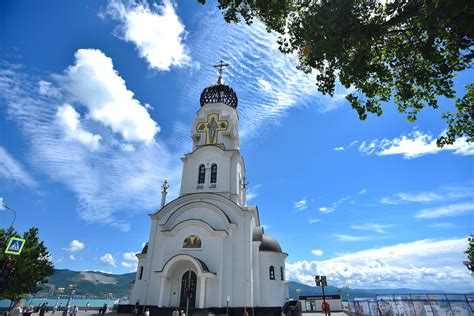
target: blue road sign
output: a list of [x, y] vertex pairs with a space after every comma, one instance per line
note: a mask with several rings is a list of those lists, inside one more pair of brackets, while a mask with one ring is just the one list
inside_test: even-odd
[[14, 237], [13, 236], [10, 240], [6, 250], [5, 251], [6, 254], [19, 255], [21, 252], [25, 243], [25, 239], [18, 238]]

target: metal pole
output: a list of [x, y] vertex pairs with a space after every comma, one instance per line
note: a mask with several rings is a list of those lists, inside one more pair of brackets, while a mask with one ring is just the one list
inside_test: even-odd
[[228, 316], [229, 301], [230, 300], [227, 300], [226, 305], [226, 316]]
[[191, 266], [189, 266], [188, 274], [188, 278], [186, 286], [187, 290], [186, 308], [186, 316], [190, 316], [189, 313], [189, 299], [190, 289], [191, 271]]
[[[323, 301], [323, 305], [325, 306], [326, 301], [325, 297], [324, 284], [322, 281], [321, 285], [322, 285]], [[328, 315], [327, 311], [325, 314], [326, 315]], [[323, 313], [325, 312], [323, 311], [322, 311]]]
[[3, 207], [4, 207], [9, 210], [13, 212], [14, 216], [14, 217], [11, 224], [10, 223], [9, 231], [12, 228], [14, 223], [16, 219], [16, 211], [15, 211], [9, 207], [4, 203], [3, 202]]

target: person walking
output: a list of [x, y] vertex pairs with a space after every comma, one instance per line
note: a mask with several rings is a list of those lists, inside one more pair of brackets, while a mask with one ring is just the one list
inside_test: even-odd
[[329, 304], [325, 299], [322, 303], [321, 308], [322, 308], [322, 312], [327, 316], [331, 316], [330, 315], [330, 314], [328, 315], [329, 311]]
[[145, 316], [150, 316], [150, 312], [148, 307], [145, 312]]
[[23, 306], [20, 300], [18, 300], [15, 304], [11, 311], [10, 310], [9, 316], [21, 316], [21, 315], [23, 311]]
[[25, 309], [23, 312], [23, 316], [31, 316], [33, 312], [33, 307], [34, 306], [30, 305], [29, 306], [26, 311]]
[[183, 311], [185, 310], [181, 310], [180, 315], [181, 316], [186, 316], [185, 312]]
[[79, 309], [77, 305], [74, 305], [73, 310], [73, 316], [77, 316], [77, 315], [79, 311]]
[[89, 302], [86, 303], [85, 312], [87, 312], [88, 311], [90, 304]]

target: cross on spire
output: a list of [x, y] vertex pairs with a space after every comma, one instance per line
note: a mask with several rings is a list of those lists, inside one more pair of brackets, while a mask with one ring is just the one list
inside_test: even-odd
[[229, 66], [229, 64], [228, 63], [224, 63], [223, 60], [220, 60], [220, 63], [216, 65], [212, 65], [214, 66], [212, 67], [219, 68], [219, 74], [217, 83], [219, 84], [223, 84], [222, 72], [223, 68]]

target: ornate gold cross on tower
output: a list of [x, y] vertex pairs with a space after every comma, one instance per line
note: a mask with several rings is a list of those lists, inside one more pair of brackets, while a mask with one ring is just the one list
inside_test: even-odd
[[196, 128], [198, 132], [205, 132], [206, 136], [205, 144], [217, 144], [218, 136], [218, 132], [227, 130], [229, 124], [227, 120], [219, 120], [218, 114], [214, 113], [209, 114], [206, 122], [201, 122], [197, 124]]
[[228, 63], [224, 63], [222, 59], [219, 64], [215, 65], [213, 65], [213, 67], [218, 68], [219, 68], [219, 75], [217, 83], [219, 84], [223, 84], [222, 73], [223, 67], [229, 66], [229, 64]]

